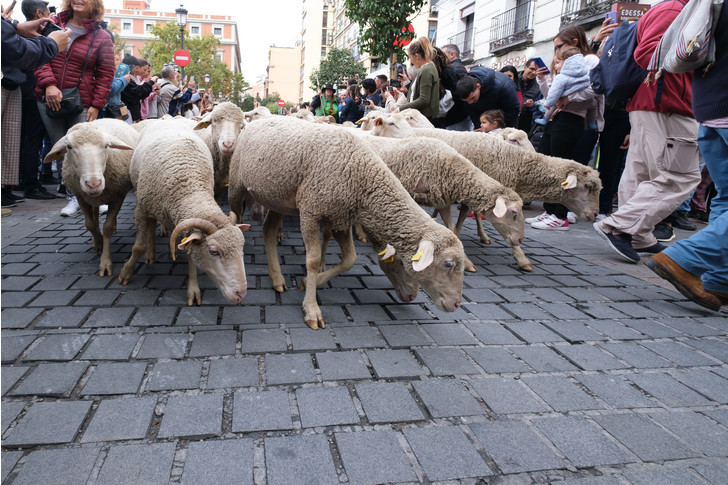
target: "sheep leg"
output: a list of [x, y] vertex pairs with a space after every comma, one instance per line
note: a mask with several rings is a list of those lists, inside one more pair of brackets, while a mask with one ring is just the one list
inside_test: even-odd
[[197, 273], [196, 267], [190, 255], [188, 255], [188, 272], [187, 295], [187, 302], [188, 306], [192, 306], [194, 302], [198, 307], [201, 303], [201, 291], [198, 284]]
[[[159, 235], [161, 237], [167, 237], [169, 236], [167, 228], [165, 227], [163, 223], [160, 222]], [[156, 221], [155, 223], [155, 228], [156, 226]]]
[[469, 209], [465, 204], [462, 204], [460, 210], [457, 223], [456, 222], [455, 228], [453, 232], [459, 237], [460, 237], [461, 230], [465, 220], [466, 220]]
[[85, 200], [80, 197], [77, 197], [78, 204], [84, 214], [85, 226], [92, 236], [92, 246], [95, 251], [100, 251], [103, 247], [103, 237], [99, 227], [99, 209], [88, 204]]
[[280, 222], [277, 229], [276, 240], [278, 244], [280, 244], [284, 241], [285, 235], [283, 229], [283, 217], [281, 217]]
[[439, 209], [439, 213], [444, 225], [446, 227], [454, 232], [456, 227], [453, 221], [451, 213], [451, 207], [447, 205], [447, 207]]
[[325, 328], [325, 323], [322, 316], [321, 310], [316, 301], [316, 291], [318, 283], [318, 273], [321, 262], [321, 247], [319, 239], [319, 229], [318, 224], [307, 221], [305, 217], [301, 217], [301, 230], [305, 247], [306, 255], [306, 260], [307, 276], [301, 287], [305, 292], [304, 300], [302, 306], [306, 324], [312, 329]]
[[354, 230], [358, 240], [365, 243], [368, 242], [368, 238], [365, 232], [362, 227], [360, 223], [355, 223], [354, 226]]
[[[330, 269], [319, 273], [316, 282], [317, 286], [321, 286], [339, 274], [352, 268], [356, 259], [356, 255], [351, 228], [349, 230], [343, 231], [333, 231], [333, 236], [339, 245], [342, 251], [341, 261]], [[305, 289], [307, 282], [305, 277], [302, 281], [301, 289]], [[321, 255], [323, 265], [323, 258], [325, 253], [322, 251]], [[322, 243], [322, 250], [325, 250], [326, 246]], [[327, 231], [324, 231], [324, 238], [327, 234]], [[328, 232], [329, 237], [332, 232]]]
[[518, 265], [519, 269], [526, 271], [532, 271], [533, 267], [520, 246], [512, 246], [513, 255]]
[[[154, 222], [148, 223], [152, 229], [146, 231], [146, 236], [147, 238], [146, 245], [145, 264], [149, 265], [154, 263], [156, 258], [156, 248], [155, 233], [157, 221], [155, 219]], [[166, 237], [166, 229], [164, 224], [160, 223], [160, 236], [163, 236], [162, 231], [163, 229], [165, 233], [164, 237]]]
[[483, 244], [491, 244], [491, 241], [488, 236], [485, 232], [483, 226], [482, 221], [480, 218], [480, 212], [475, 213], [477, 232], [479, 236], [480, 240]]
[[276, 236], [278, 228], [282, 220], [283, 216], [273, 211], [269, 211], [263, 224], [264, 245], [267, 258], [269, 272], [269, 276], [272, 282], [273, 288], [278, 292], [283, 292], [287, 290], [281, 270], [278, 256]]
[[434, 219], [436, 219], [439, 212], [439, 210], [438, 208], [434, 208], [434, 209], [431, 216]]
[[[319, 269], [319, 273], [322, 273], [326, 271], [326, 251], [332, 235], [332, 231], [328, 228], [324, 228], [322, 231], [321, 252], [321, 264]], [[303, 280], [305, 286], [305, 277]]]
[[243, 223], [243, 213], [245, 201], [245, 193], [233, 186], [229, 186], [228, 191], [228, 199], [230, 207], [230, 210], [236, 214], [238, 218], [238, 223]]
[[120, 273], [118, 280], [120, 284], [127, 285], [133, 273], [137, 262], [141, 256], [145, 254], [147, 250], [146, 246], [148, 241], [148, 231], [154, 232], [156, 224], [155, 219], [138, 215], [139, 208], [137, 208], [137, 214], [135, 215], [137, 230], [136, 240], [132, 249], [132, 253], [129, 259], [124, 265]]
[[109, 207], [103, 227], [103, 246], [99, 270], [99, 276], [106, 276], [104, 275], [112, 276], [112, 266], [110, 245], [112, 237], [115, 234], [117, 225], [117, 216], [121, 208], [123, 201], [113, 201], [109, 203]]

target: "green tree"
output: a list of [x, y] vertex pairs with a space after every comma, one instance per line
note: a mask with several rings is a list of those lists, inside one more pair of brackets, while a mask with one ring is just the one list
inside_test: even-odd
[[[237, 104], [241, 102], [241, 90], [248, 86], [241, 73], [233, 73], [224, 62], [220, 61], [215, 57], [220, 41], [215, 36], [193, 37], [189, 38], [185, 34], [185, 49], [190, 53], [191, 61], [189, 65], [185, 67], [185, 75], [194, 76], [197, 87], [207, 89], [216, 100], [221, 96]], [[175, 22], [169, 22], [163, 26], [153, 25], [151, 33], [155, 38], [142, 49], [142, 53], [149, 61], [152, 66], [153, 73], [160, 73], [165, 63], [173, 63], [172, 57], [179, 48], [180, 44], [180, 28]], [[208, 86], [205, 82], [205, 74], [210, 74], [210, 82]]]
[[114, 48], [115, 58], [120, 61], [123, 56], [123, 52], [126, 47], [126, 41], [117, 34], [119, 29], [117, 25], [108, 25], [108, 29], [114, 34]]
[[403, 59], [405, 55], [404, 50], [400, 45], [400, 41], [412, 39], [415, 35], [407, 30], [411, 19], [418, 13], [425, 4], [427, 0], [403, 0], [395, 2], [388, 0], [344, 0], [346, 15], [352, 22], [359, 24], [360, 28], [358, 44], [362, 51], [366, 51], [373, 57], [381, 57], [390, 61], [390, 66], [394, 65], [394, 59]]
[[355, 60], [352, 54], [349, 50], [345, 49], [332, 48], [329, 52], [325, 60], [320, 63], [319, 69], [315, 69], [311, 72], [310, 81], [313, 90], [316, 90], [325, 84], [330, 83], [334, 85], [340, 83], [345, 84], [348, 79], [353, 78], [358, 80], [364, 78], [366, 74], [366, 68], [360, 63]]

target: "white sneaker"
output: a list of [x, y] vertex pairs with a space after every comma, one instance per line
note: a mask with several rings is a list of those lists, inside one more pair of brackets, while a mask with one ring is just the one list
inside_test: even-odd
[[570, 211], [568, 212], [567, 213], [567, 219], [570, 224], [575, 224], [577, 220], [577, 218], [576, 214]]
[[540, 222], [550, 217], [550, 213], [549, 215], [545, 210], [543, 213], [538, 216], [524, 219], [526, 220], [523, 221], [528, 224], [532, 224], [538, 222]]
[[565, 231], [569, 230], [569, 221], [565, 219], [564, 220], [560, 219], [553, 215], [550, 215], [547, 219], [537, 222], [531, 224], [531, 227], [535, 229], [548, 230], [552, 230]]
[[76, 196], [72, 196], [67, 198], [68, 202], [66, 206], [60, 211], [61, 216], [67, 217], [75, 215], [79, 209], [79, 205]]
[[601, 213], [599, 213], [596, 218], [596, 222], [599, 222], [607, 218], [608, 217], [607, 214]]
[[108, 205], [104, 204], [99, 206], [99, 214], [102, 215], [107, 213], [108, 211]]

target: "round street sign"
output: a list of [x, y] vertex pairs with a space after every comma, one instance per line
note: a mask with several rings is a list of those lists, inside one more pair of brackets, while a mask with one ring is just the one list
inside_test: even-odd
[[279, 99], [277, 104], [278, 104], [279, 107], [283, 107], [285, 105], [285, 101], [283, 99]]
[[185, 50], [180, 49], [175, 52], [173, 56], [173, 59], [176, 64], [181, 67], [185, 67], [190, 64], [191, 58], [189, 52]]

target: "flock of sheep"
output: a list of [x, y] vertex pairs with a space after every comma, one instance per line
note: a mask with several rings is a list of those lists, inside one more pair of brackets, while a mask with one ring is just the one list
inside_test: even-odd
[[[64, 181], [77, 197], [96, 250], [101, 250], [99, 276], [112, 275], [110, 243], [124, 198], [132, 188], [136, 191], [136, 237], [131, 256], [120, 271], [119, 282], [127, 285], [141, 256], [147, 265], [155, 262], [155, 225], [160, 222], [163, 236], [171, 229], [169, 244], [173, 260], [178, 249], [187, 251], [189, 270], [187, 289], [188, 305], [200, 304], [201, 292], [197, 282], [197, 267], [206, 272], [231, 303], [239, 305], [248, 291], [243, 259], [244, 233], [250, 226], [241, 222], [246, 203], [254, 219], [268, 210], [262, 227], [270, 277], [275, 291], [286, 291], [277, 253], [283, 215], [298, 215], [306, 253], [303, 311], [306, 324], [313, 329], [326, 326], [316, 299], [316, 288], [353, 266], [356, 257], [351, 226], [355, 227], [359, 239], [368, 240], [379, 255], [380, 266], [403, 302], [412, 301], [421, 286], [440, 310], [455, 311], [461, 304], [464, 271], [475, 271], [457, 235], [469, 210], [481, 212], [511, 246], [519, 268], [529, 272], [533, 267], [520, 247], [524, 233], [522, 200], [562, 203], [582, 218], [595, 220], [601, 186], [597, 172], [576, 162], [535, 153], [517, 130], [503, 130], [502, 137], [434, 129], [422, 115], [411, 109], [399, 114], [369, 113], [359, 129], [330, 125], [305, 113], [288, 117], [272, 116], [264, 107], [245, 113], [232, 103], [222, 103], [198, 122], [180, 118], [149, 120], [130, 126], [118, 120], [106, 119], [76, 125], [54, 145], [45, 162], [65, 156]], [[326, 247], [332, 235], [341, 248], [341, 262], [328, 269], [324, 264]], [[217, 203], [227, 185], [231, 212], [225, 215]], [[440, 213], [446, 226], [439, 224], [419, 206], [430, 206]], [[452, 221], [449, 208], [454, 202], [463, 204], [457, 224]], [[110, 206], [102, 230], [99, 226], [99, 205]], [[481, 242], [489, 242], [476, 216]]]

